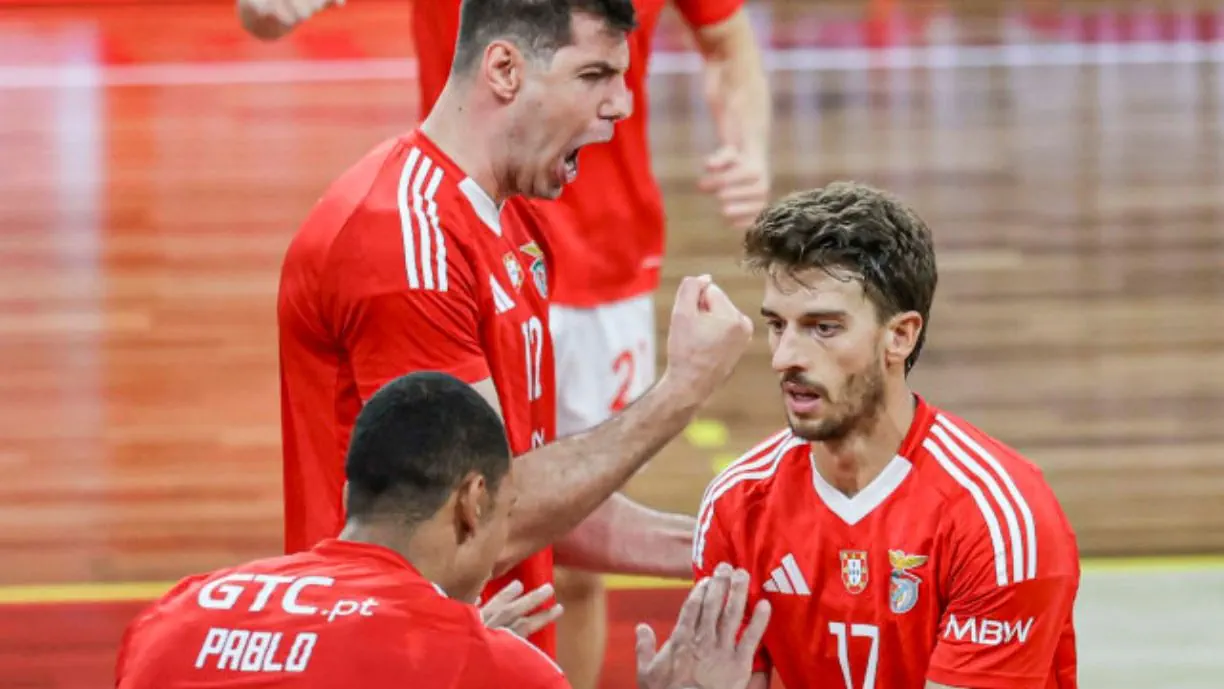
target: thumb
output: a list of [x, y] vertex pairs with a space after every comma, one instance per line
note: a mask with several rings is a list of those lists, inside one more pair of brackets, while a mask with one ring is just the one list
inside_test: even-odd
[[636, 638], [635, 651], [638, 670], [643, 671], [648, 667], [655, 657], [657, 648], [657, 641], [652, 628], [648, 625], [643, 623], [636, 626]]

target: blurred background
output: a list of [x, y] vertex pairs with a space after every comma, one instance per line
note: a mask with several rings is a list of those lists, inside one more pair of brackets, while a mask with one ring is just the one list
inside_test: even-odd
[[[1224, 667], [1224, 322], [1224, 6], [1211, 2], [1047, 1], [749, 0], [749, 11], [766, 56], [774, 98], [774, 187], [780, 193], [849, 178], [889, 188], [917, 208], [934, 230], [942, 274], [927, 347], [912, 379], [919, 391], [1017, 447], [1044, 468], [1079, 535], [1087, 572], [1079, 604], [1081, 686], [1091, 688], [1220, 687]], [[409, 0], [358, 0], [318, 16], [277, 44], [262, 44], [243, 33], [228, 0], [0, 0], [0, 689], [110, 687], [117, 639], [133, 614], [181, 575], [281, 552], [280, 473], [275, 297], [280, 262], [290, 235], [331, 179], [380, 140], [418, 122]], [[659, 307], [661, 325], [679, 276], [711, 271], [744, 310], [756, 312], [760, 285], [736, 269], [737, 237], [694, 183], [714, 139], [687, 34], [671, 11], [657, 34], [650, 87], [654, 165], [667, 202], [670, 235]], [[698, 424], [636, 478], [629, 492], [652, 505], [692, 512], [714, 471], [784, 423], [762, 337]], [[667, 624], [683, 591], [673, 582], [616, 579], [606, 689], [632, 687], [632, 625], [642, 619]]]

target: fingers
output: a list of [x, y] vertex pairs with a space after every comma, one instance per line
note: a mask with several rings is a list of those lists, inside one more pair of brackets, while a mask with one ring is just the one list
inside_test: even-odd
[[746, 229], [767, 204], [769, 195], [769, 181], [765, 169], [759, 161], [755, 161], [732, 149], [725, 147], [715, 152], [707, 161], [706, 172], [698, 181], [698, 188], [704, 192], [712, 194], [720, 201], [722, 215], [736, 229]]
[[517, 617], [522, 615], [541, 606], [554, 595], [554, 589], [551, 583], [546, 583], [527, 594], [513, 601], [506, 606], [507, 610]]
[[680, 610], [675, 627], [669, 640], [678, 645], [687, 644], [695, 636], [707, 590], [709, 583], [709, 579], [703, 579], [697, 583], [689, 593]]
[[541, 628], [557, 618], [562, 612], [559, 605], [529, 617], [528, 613], [538, 608], [553, 596], [553, 586], [546, 583], [527, 594], [502, 605], [501, 610], [497, 612], [496, 618], [501, 626], [505, 626], [521, 636], [526, 636], [535, 632], [524, 630]]
[[497, 605], [503, 605], [508, 603], [517, 597], [522, 594], [524, 586], [520, 580], [513, 580], [511, 583], [504, 587], [486, 602], [486, 607], [491, 607]]
[[722, 146], [707, 158], [705, 162], [705, 170], [709, 173], [717, 173], [725, 171], [731, 168], [738, 163], [740, 159], [740, 155], [736, 148], [729, 146]]
[[701, 308], [703, 294], [712, 281], [711, 277], [707, 274], [696, 277], [689, 276], [682, 279], [678, 287], [675, 301], [673, 307], [673, 314], [680, 312], [691, 312]]
[[730, 580], [732, 569], [727, 563], [721, 563], [714, 569], [714, 575], [710, 580], [701, 609], [701, 617], [697, 629], [696, 639], [699, 644], [711, 643], [717, 640]]
[[532, 635], [556, 621], [564, 611], [563, 605], [556, 604], [538, 613], [518, 619], [509, 627], [513, 633], [525, 638]]
[[742, 341], [746, 344], [751, 339], [754, 328], [753, 320], [740, 311], [722, 289], [717, 284], [711, 284], [706, 293], [707, 311], [713, 314], [718, 314], [735, 318], [738, 322], [738, 330], [742, 333], [746, 333], [747, 339]]
[[505, 587], [480, 608], [482, 618], [486, 626], [493, 628], [503, 627], [522, 636], [529, 636], [556, 620], [563, 613], [563, 608], [558, 604], [529, 616], [528, 613], [540, 607], [554, 595], [553, 585], [547, 583], [520, 597], [524, 586], [517, 579]]
[[728, 597], [724, 606], [718, 632], [720, 642], [729, 647], [733, 647], [742, 621], [744, 617], [747, 604], [749, 577], [747, 571], [737, 568], [730, 576]]
[[487, 626], [499, 626], [509, 619], [503, 614], [507, 605], [522, 593], [523, 585], [520, 581], [514, 580], [483, 604], [480, 608], [482, 618]]
[[657, 650], [657, 641], [653, 630], [649, 625], [643, 624], [639, 624], [636, 628], [636, 635], [635, 652], [637, 665], [639, 672], [650, 665], [656, 654]]
[[765, 201], [761, 199], [724, 204], [721, 210], [723, 217], [730, 223], [738, 227], [745, 228], [751, 224], [765, 207]]
[[703, 295], [704, 299], [704, 310], [716, 313], [729, 313], [736, 309], [733, 303], [723, 290], [717, 284], [711, 283], [706, 289]]
[[746, 660], [751, 658], [760, 644], [768, 624], [771, 613], [771, 607], [768, 601], [761, 599], [754, 608], [752, 618], [743, 633], [736, 648], [736, 652], [739, 657]]

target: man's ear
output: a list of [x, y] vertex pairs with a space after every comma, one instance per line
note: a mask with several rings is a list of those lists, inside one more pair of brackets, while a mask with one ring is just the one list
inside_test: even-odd
[[482, 77], [496, 96], [503, 101], [512, 101], [522, 87], [526, 65], [525, 57], [516, 45], [506, 40], [495, 40], [486, 47], [481, 65]]
[[884, 349], [886, 361], [890, 366], [894, 365], [904, 367], [906, 360], [916, 347], [923, 327], [923, 320], [921, 315], [914, 311], [909, 311], [896, 314], [887, 321], [884, 345]]
[[488, 496], [487, 485], [484, 477], [477, 473], [473, 472], [465, 476], [456, 490], [454, 503], [455, 507], [455, 524], [460, 542], [464, 542], [475, 532], [485, 516], [488, 508]]

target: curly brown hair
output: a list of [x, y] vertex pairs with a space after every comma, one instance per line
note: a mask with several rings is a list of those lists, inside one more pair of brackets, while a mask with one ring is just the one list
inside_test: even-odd
[[744, 263], [750, 270], [773, 274], [780, 272], [794, 277], [809, 270], [846, 271], [861, 281], [866, 296], [873, 305], [881, 323], [899, 312], [916, 311], [924, 321], [914, 348], [906, 360], [906, 373], [913, 369], [923, 346], [938, 277], [931, 233], [923, 220], [910, 208], [886, 192], [856, 182], [835, 182], [823, 188], [792, 193], [761, 212], [744, 238]]

